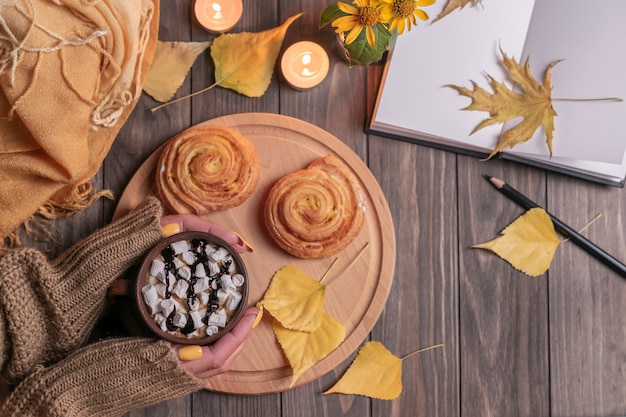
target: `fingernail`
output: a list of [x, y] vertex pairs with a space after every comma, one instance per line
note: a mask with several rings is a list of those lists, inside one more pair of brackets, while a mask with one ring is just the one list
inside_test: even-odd
[[264, 310], [263, 305], [260, 303], [257, 304], [258, 312], [251, 326], [251, 329], [255, 329], [257, 327], [261, 320], [263, 316]]
[[251, 244], [244, 239], [243, 238], [243, 237], [236, 232], [232, 232], [239, 238], [240, 242], [239, 243], [247, 248], [249, 252], [253, 252], [254, 250]]
[[203, 357], [202, 347], [198, 345], [187, 345], [189, 346], [184, 346], [178, 349], [178, 355], [180, 360], [185, 361], [190, 361], [199, 359]]
[[178, 223], [170, 223], [162, 226], [162, 231], [167, 237], [171, 236], [180, 232], [180, 227]]

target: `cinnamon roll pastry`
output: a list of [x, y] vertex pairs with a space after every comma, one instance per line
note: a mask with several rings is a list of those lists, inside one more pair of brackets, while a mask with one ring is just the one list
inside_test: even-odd
[[238, 131], [227, 127], [211, 125], [191, 127], [171, 139], [162, 152], [157, 166], [156, 183], [159, 196], [173, 213], [192, 213], [200, 215], [208, 212], [237, 206], [243, 203], [251, 194], [257, 185], [260, 173], [260, 164], [256, 150], [251, 142]]
[[344, 249], [359, 234], [364, 222], [365, 199], [360, 183], [351, 170], [338, 158], [331, 154], [313, 161], [306, 169], [293, 172], [278, 180], [269, 191], [264, 207], [264, 218], [269, 234], [282, 249], [299, 258], [320, 258], [334, 255]]

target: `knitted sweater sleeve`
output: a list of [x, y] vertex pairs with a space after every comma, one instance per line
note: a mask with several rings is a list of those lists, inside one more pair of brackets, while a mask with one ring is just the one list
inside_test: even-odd
[[45, 255], [31, 248], [20, 248], [12, 251], [0, 258], [0, 366], [14, 383], [28, 374], [38, 365], [53, 363], [65, 357], [84, 343], [105, 306], [107, 289], [113, 281], [123, 273], [163, 237], [160, 225], [161, 204], [153, 197], [128, 215], [96, 232], [75, 245], [53, 261], [49, 261]]
[[202, 381], [196, 378], [179, 366], [171, 350], [169, 343], [140, 338], [127, 338], [102, 341], [78, 350], [67, 358], [48, 368], [37, 367], [11, 394], [0, 413], [4, 417], [117, 417], [132, 409], [144, 407], [194, 392], [202, 388]]

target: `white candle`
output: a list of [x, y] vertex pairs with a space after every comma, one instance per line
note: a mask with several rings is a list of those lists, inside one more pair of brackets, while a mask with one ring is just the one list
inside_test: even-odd
[[289, 46], [284, 53], [281, 60], [281, 70], [284, 78], [293, 88], [301, 90], [311, 88], [321, 83], [327, 75], [329, 68], [329, 59], [327, 53], [319, 44], [308, 41], [300, 41]]
[[243, 9], [242, 0], [196, 0], [194, 7], [194, 11], [197, 21], [206, 29], [215, 33], [223, 33], [228, 31], [234, 27], [241, 17]]

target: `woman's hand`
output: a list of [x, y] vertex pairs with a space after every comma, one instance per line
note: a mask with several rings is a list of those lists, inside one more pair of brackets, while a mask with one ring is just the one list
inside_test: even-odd
[[[251, 332], [253, 323], [259, 311], [255, 306], [246, 310], [237, 325], [229, 332], [212, 344], [205, 346], [189, 346], [173, 345], [172, 349], [180, 360], [181, 366], [199, 378], [207, 378], [228, 371], [231, 364], [242, 349]], [[240, 253], [252, 251], [251, 246], [244, 241], [239, 235], [223, 227], [191, 214], [178, 214], [161, 217], [161, 224], [165, 233], [169, 235], [183, 231], [200, 231], [212, 234], [224, 240]], [[187, 353], [181, 355], [181, 349], [192, 352], [191, 356]]]
[[[250, 307], [245, 311], [243, 316], [234, 328], [212, 344], [206, 346], [198, 347], [201, 357], [198, 359], [186, 361], [181, 360], [181, 366], [199, 378], [207, 378], [228, 371], [232, 363], [243, 348], [245, 343], [251, 334], [252, 325], [258, 313], [257, 307]], [[172, 347], [175, 353], [179, 356], [179, 349], [188, 347], [177, 345]]]
[[177, 214], [175, 215], [169, 215], [161, 217], [161, 224], [167, 234], [173, 234], [182, 231], [200, 231], [212, 234], [224, 240], [239, 252], [250, 252], [254, 249], [237, 234], [223, 227], [197, 216], [189, 214]]

